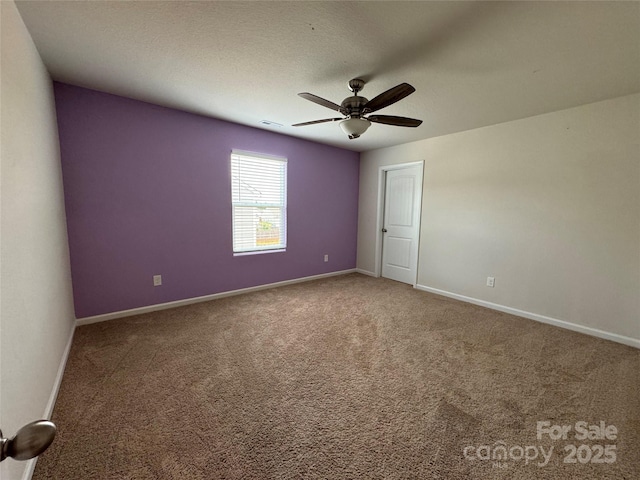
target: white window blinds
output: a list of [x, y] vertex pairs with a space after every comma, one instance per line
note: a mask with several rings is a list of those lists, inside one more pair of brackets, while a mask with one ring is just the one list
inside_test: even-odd
[[233, 252], [237, 253], [286, 249], [286, 185], [287, 159], [237, 151], [231, 153], [231, 169], [233, 224]]

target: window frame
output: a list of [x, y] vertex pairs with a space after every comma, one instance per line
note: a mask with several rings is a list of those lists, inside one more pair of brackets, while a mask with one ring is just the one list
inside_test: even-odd
[[[233, 256], [241, 256], [261, 254], [286, 252], [288, 228], [287, 203], [288, 165], [288, 159], [285, 157], [234, 149], [230, 153], [230, 179], [232, 212], [232, 250]], [[271, 162], [277, 161], [282, 163], [283, 167], [281, 195], [282, 199], [281, 203], [266, 202], [262, 203], [234, 201], [234, 181], [233, 172], [234, 156], [241, 157], [246, 157], [256, 161], [264, 160]], [[250, 207], [281, 208], [281, 227], [282, 231], [280, 237], [283, 243], [273, 246], [267, 246], [246, 248], [236, 250], [236, 216], [235, 211], [236, 207]]]

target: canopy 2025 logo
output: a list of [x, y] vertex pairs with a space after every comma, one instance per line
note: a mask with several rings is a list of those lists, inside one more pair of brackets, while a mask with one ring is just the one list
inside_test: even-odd
[[[616, 462], [616, 448], [615, 441], [618, 435], [617, 427], [613, 425], [607, 425], [604, 420], [596, 424], [590, 424], [585, 421], [580, 421], [567, 425], [553, 425], [548, 421], [538, 421], [536, 428], [536, 440], [543, 440], [547, 437], [554, 442], [561, 441], [590, 442], [588, 443], [567, 443], [556, 453], [562, 457], [563, 464], [584, 464], [588, 463], [599, 464], [610, 464]], [[516, 445], [508, 446], [504, 441], [500, 440], [491, 445], [469, 446], [464, 447], [463, 454], [468, 461], [491, 461], [494, 468], [508, 468], [512, 462], [517, 463], [521, 462], [525, 465], [534, 464], [540, 467], [545, 467], [552, 458], [556, 445], [546, 447], [542, 445]]]

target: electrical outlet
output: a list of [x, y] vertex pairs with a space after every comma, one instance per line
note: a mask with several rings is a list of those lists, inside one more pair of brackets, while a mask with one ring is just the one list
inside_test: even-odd
[[328, 262], [329, 260], [329, 256], [330, 255], [326, 254], [324, 256], [324, 262]]
[[487, 280], [486, 285], [489, 287], [494, 287], [495, 285], [495, 278], [493, 277], [487, 277]]
[[162, 276], [160, 275], [154, 275], [153, 278], [153, 285], [156, 286], [161, 286], [162, 284]]

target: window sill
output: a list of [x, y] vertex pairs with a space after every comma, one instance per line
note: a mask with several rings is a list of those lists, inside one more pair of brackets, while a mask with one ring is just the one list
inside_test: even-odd
[[234, 257], [239, 256], [243, 256], [256, 255], [274, 253], [279, 253], [286, 252], [286, 249], [274, 249], [272, 250], [261, 250], [242, 252], [234, 252], [233, 255]]

